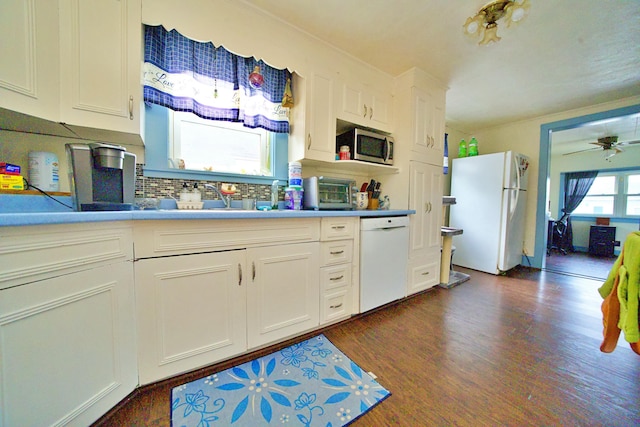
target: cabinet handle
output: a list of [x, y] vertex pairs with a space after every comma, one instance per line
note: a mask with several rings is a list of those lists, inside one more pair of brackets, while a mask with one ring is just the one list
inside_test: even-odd
[[256, 281], [255, 280], [256, 273], [255, 262], [252, 262], [252, 281]]
[[241, 286], [242, 278], [242, 267], [240, 263], [238, 263], [238, 267], [239, 277], [238, 286]]
[[363, 105], [364, 113], [363, 117], [366, 118], [367, 114], [367, 108], [366, 104]]
[[370, 111], [369, 113], [369, 117], [371, 120], [373, 113], [373, 109], [372, 107], [368, 110]]
[[330, 308], [333, 309], [339, 308], [342, 307], [343, 304], [341, 303], [337, 305], [331, 305]]
[[309, 132], [308, 136], [308, 140], [307, 149], [309, 150], [311, 146], [311, 135]]
[[428, 275], [431, 273], [427, 272], [423, 272], [423, 273], [420, 274], [422, 275]]
[[346, 228], [345, 227], [344, 225], [335, 225], [331, 227], [334, 229], [339, 230]]
[[333, 277], [328, 280], [335, 281], [340, 280], [344, 278], [344, 275], [341, 275], [337, 277]]
[[332, 255], [336, 255], [343, 254], [344, 252], [344, 250], [340, 250], [342, 251], [331, 251], [330, 254]]
[[133, 105], [134, 103], [133, 96], [130, 96], [129, 101], [129, 116], [130, 120], [132, 120], [134, 119], [133, 112]]

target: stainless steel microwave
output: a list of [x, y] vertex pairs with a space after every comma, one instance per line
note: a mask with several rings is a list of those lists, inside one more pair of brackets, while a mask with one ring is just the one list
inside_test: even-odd
[[336, 141], [336, 152], [340, 152], [340, 147], [345, 146], [349, 147], [350, 154], [352, 160], [357, 160], [388, 165], [393, 165], [393, 151], [394, 141], [392, 137], [384, 134], [358, 128], [354, 128], [337, 136]]

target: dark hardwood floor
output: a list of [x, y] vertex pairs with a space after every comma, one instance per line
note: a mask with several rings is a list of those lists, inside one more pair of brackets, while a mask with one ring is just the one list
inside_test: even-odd
[[569, 252], [565, 255], [557, 251], [553, 251], [550, 255], [546, 257], [546, 261], [545, 270], [547, 271], [572, 275], [581, 277], [592, 278], [604, 281], [607, 277], [617, 257], [600, 257], [583, 252]]
[[[584, 278], [522, 268], [515, 269], [503, 277], [457, 268], [471, 275], [471, 280], [451, 289], [436, 288], [402, 302], [331, 327], [323, 331], [330, 340], [364, 369], [378, 375], [378, 381], [393, 394], [351, 425], [358, 426], [433, 426], [499, 425], [522, 426], [625, 426], [640, 425], [640, 359], [621, 338], [615, 352], [608, 354], [599, 352], [602, 327], [600, 307], [601, 299], [596, 290], [602, 282]], [[95, 426], [170, 426], [170, 392], [172, 387], [251, 359], [246, 356], [141, 389], [114, 411], [97, 422]], [[291, 341], [259, 352], [265, 354], [288, 345]]]

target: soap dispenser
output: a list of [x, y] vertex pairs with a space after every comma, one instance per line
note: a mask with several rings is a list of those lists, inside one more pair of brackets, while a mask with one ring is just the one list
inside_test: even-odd
[[272, 209], [278, 209], [278, 180], [274, 180], [271, 187], [271, 205]]
[[180, 202], [190, 202], [191, 200], [191, 194], [188, 188], [188, 186], [186, 182], [182, 184], [184, 185], [183, 186], [179, 196]]
[[193, 189], [191, 193], [191, 202], [201, 202], [201, 193], [199, 189], [198, 188], [198, 184], [196, 183], [194, 183]]

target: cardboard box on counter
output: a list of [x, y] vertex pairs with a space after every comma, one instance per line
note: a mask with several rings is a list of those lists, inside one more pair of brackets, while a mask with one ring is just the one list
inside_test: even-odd
[[0, 174], [0, 190], [24, 190], [24, 184], [23, 177], [19, 175]]

